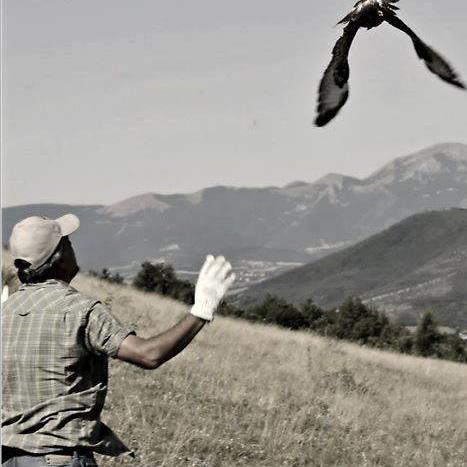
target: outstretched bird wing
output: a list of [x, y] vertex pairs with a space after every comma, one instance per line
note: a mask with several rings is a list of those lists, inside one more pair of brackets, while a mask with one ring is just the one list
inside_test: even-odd
[[385, 18], [386, 21], [393, 26], [409, 35], [412, 40], [418, 57], [424, 61], [428, 69], [433, 73], [439, 76], [443, 80], [459, 88], [465, 89], [465, 86], [456, 72], [443, 57], [426, 44], [416, 35], [414, 31], [401, 20], [391, 11], [386, 11]]
[[349, 91], [348, 83], [349, 73], [348, 54], [353, 40], [359, 28], [355, 22], [351, 21], [344, 29], [343, 35], [337, 41], [333, 49], [331, 61], [325, 71], [320, 83], [317, 111], [317, 116], [315, 120], [315, 125], [321, 127], [325, 125], [335, 117], [348, 99]]

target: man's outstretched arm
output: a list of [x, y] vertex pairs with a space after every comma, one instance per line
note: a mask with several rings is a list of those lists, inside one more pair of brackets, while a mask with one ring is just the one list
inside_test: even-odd
[[148, 338], [142, 338], [135, 335], [130, 335], [125, 338], [119, 348], [117, 356], [120, 360], [129, 362], [146, 369], [156, 369], [165, 362], [175, 356], [185, 348], [202, 328], [207, 321], [189, 314], [173, 327], [158, 335]]
[[213, 315], [226, 292], [235, 279], [235, 275], [231, 273], [232, 266], [221, 256], [216, 258], [208, 256], [200, 272], [195, 291], [195, 302], [188, 315], [177, 324], [161, 334], [148, 338], [143, 338], [133, 335], [127, 336], [120, 345], [117, 356], [121, 360], [129, 362], [146, 369], [155, 369], [182, 351], [192, 340], [205, 324], [213, 319]]

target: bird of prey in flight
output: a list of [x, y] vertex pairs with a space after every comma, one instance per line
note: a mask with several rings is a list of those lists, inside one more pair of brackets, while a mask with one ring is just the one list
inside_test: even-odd
[[348, 79], [349, 75], [348, 55], [353, 40], [360, 28], [370, 29], [381, 25], [384, 21], [407, 34], [411, 39], [418, 57], [424, 61], [428, 69], [445, 81], [459, 88], [465, 89], [465, 86], [453, 68], [448, 64], [444, 58], [425, 43], [397, 16], [395, 11], [399, 9], [395, 4], [400, 0], [360, 0], [355, 5], [351, 12], [337, 24], [346, 24], [342, 35], [337, 41], [332, 52], [332, 59], [324, 73], [319, 88], [319, 95], [315, 125], [321, 127], [330, 122], [337, 114], [347, 101], [349, 93]]

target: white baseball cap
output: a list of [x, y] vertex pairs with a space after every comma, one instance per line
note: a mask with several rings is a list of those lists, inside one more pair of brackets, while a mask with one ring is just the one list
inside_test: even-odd
[[32, 268], [35, 269], [44, 264], [54, 251], [58, 245], [62, 237], [68, 236], [79, 228], [80, 222], [77, 216], [71, 214], [67, 214], [55, 220], [40, 216], [28, 217], [15, 225], [10, 238], [10, 249], [14, 260], [19, 259], [24, 260], [30, 263]]

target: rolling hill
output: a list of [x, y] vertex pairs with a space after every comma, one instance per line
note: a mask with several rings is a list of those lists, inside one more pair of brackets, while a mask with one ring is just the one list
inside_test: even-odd
[[[383, 352], [316, 336], [311, 333], [294, 331], [218, 316], [213, 323], [205, 327], [184, 352], [154, 372], [140, 369], [116, 360], [110, 363], [110, 383], [102, 418], [136, 454], [135, 467], [164, 466], [190, 467], [293, 466], [391, 466], [395, 467], [462, 466], [467, 457], [465, 413], [465, 401], [467, 397], [467, 373], [463, 364]], [[85, 294], [103, 301], [121, 322], [135, 326], [139, 335], [144, 337], [160, 333], [179, 320], [188, 310], [183, 304], [154, 294], [142, 293], [129, 286], [118, 286], [79, 274], [72, 285]], [[117, 467], [124, 463], [123, 459], [98, 457], [98, 464], [103, 467]], [[7, 252], [3, 264], [9, 264]]]
[[172, 263], [179, 270], [193, 271], [198, 269], [206, 253], [227, 254], [240, 272], [240, 281], [247, 285], [333, 252], [378, 232], [411, 215], [422, 211], [455, 207], [467, 207], [467, 146], [463, 144], [440, 144], [411, 155], [396, 159], [365, 179], [359, 179], [338, 174], [330, 174], [312, 183], [296, 182], [283, 187], [239, 188], [220, 186], [208, 188], [195, 193], [167, 195], [148, 193], [130, 198], [109, 206], [75, 206], [55, 204], [28, 205], [3, 208], [3, 240], [8, 240], [13, 224], [27, 216], [37, 214], [55, 217], [68, 212], [75, 212], [82, 219], [82, 227], [73, 237], [83, 269], [109, 267], [131, 276], [142, 260], [165, 261]]
[[294, 302], [299, 302], [312, 297], [317, 304], [329, 308], [338, 306], [347, 296], [357, 296], [393, 316], [398, 316], [413, 324], [421, 312], [431, 308], [441, 323], [446, 325], [467, 327], [467, 209], [451, 209], [417, 214], [353, 246], [260, 283], [245, 291], [242, 298], [244, 302], [258, 301], [268, 293], [276, 294]]

